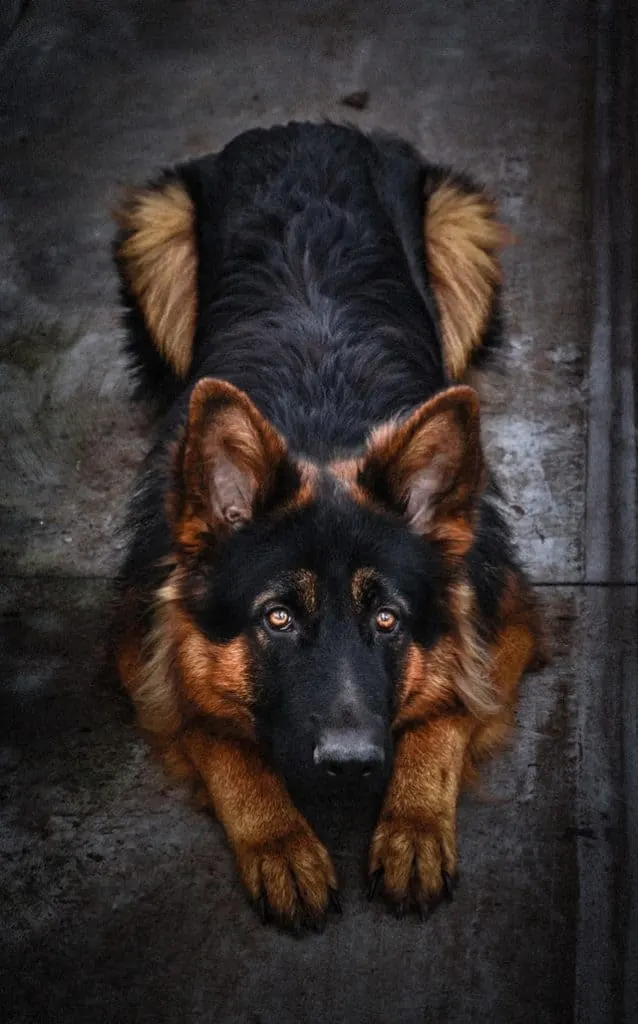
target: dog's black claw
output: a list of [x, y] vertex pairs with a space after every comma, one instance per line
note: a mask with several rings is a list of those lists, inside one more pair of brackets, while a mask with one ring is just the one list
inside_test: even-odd
[[342, 906], [337, 891], [333, 889], [329, 889], [329, 896], [330, 904], [332, 908], [337, 914], [341, 915], [343, 912]]
[[399, 920], [403, 918], [405, 914], [407, 905], [407, 900], [404, 899], [395, 904], [394, 909], [394, 916]]
[[289, 931], [294, 937], [298, 938], [304, 933], [304, 922], [300, 916], [295, 915], [288, 923], [283, 923], [284, 929]]
[[419, 901], [418, 906], [418, 911], [421, 922], [425, 923], [429, 919], [431, 912], [430, 908], [427, 902]]
[[262, 893], [257, 900], [255, 904], [256, 909], [262, 923], [262, 924], [266, 925], [269, 919], [267, 902], [265, 894]]
[[383, 875], [383, 868], [378, 868], [370, 877], [367, 890], [367, 897], [369, 901], [373, 900]]
[[455, 879], [445, 871], [442, 871], [442, 876], [444, 896], [448, 902], [452, 902], [454, 897]]
[[309, 919], [309, 927], [316, 933], [321, 934], [325, 931], [326, 925], [326, 920], [325, 916], [321, 916], [317, 917], [313, 917]]

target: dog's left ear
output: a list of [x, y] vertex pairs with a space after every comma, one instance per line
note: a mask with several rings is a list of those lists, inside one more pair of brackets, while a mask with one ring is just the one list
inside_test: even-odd
[[445, 545], [451, 555], [463, 556], [471, 545], [474, 534], [474, 514], [487, 477], [480, 436], [480, 414], [478, 397], [474, 389], [459, 385], [439, 394], [415, 411], [408, 420], [399, 425], [384, 425], [372, 435], [359, 473], [358, 483], [374, 502], [388, 507], [404, 516], [413, 530]]

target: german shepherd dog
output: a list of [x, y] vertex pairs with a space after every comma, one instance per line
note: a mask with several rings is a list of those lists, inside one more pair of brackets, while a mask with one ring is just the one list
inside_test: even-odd
[[124, 568], [118, 648], [119, 673], [145, 729], [170, 771], [199, 785], [226, 832], [244, 885], [264, 917], [284, 925], [321, 927], [330, 906], [338, 908], [338, 881], [330, 856], [292, 799], [295, 787], [368, 786], [373, 778], [384, 779], [384, 800], [369, 851], [370, 886], [402, 912], [412, 907], [425, 916], [452, 890], [457, 872], [455, 817], [460, 786], [508, 731], [520, 674], [544, 658], [543, 628], [533, 594], [515, 558], [482, 456], [478, 395], [460, 381], [476, 350], [499, 339], [500, 248], [507, 238], [485, 193], [470, 179], [429, 163], [403, 141], [330, 124], [291, 124], [242, 134], [219, 153], [182, 164], [126, 198], [120, 209], [116, 255], [139, 390], [161, 408], [161, 424], [131, 505], [132, 540]]

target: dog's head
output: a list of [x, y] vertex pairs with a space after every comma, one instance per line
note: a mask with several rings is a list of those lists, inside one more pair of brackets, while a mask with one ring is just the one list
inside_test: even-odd
[[177, 650], [180, 706], [231, 730], [253, 731], [292, 782], [381, 775], [391, 759], [392, 734], [444, 708], [487, 701], [479, 651], [471, 625], [470, 596], [460, 568], [472, 541], [477, 503], [485, 482], [476, 394], [468, 387], [455, 387], [437, 396], [400, 423], [388, 424], [372, 434], [360, 458], [320, 467], [291, 457], [281, 436], [242, 392], [222, 380], [204, 379], [192, 391], [186, 427], [174, 455], [174, 478], [167, 509], [177, 555], [169, 591], [174, 615], [168, 625]]

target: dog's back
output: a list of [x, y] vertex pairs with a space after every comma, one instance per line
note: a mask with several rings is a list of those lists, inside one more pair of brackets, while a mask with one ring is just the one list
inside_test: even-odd
[[[122, 212], [118, 254], [129, 312], [131, 350], [145, 392], [169, 402], [200, 376], [221, 377], [246, 391], [297, 452], [323, 460], [360, 447], [372, 426], [409, 411], [462, 373], [474, 349], [491, 338], [497, 318], [499, 229], [482, 194], [467, 181], [425, 164], [409, 146], [391, 139], [367, 137], [346, 127], [303, 124], [245, 133], [218, 154], [183, 165], [134, 198]], [[483, 301], [480, 324], [463, 324], [462, 293], [457, 296], [456, 325], [450, 321], [445, 261], [456, 260], [459, 279], [467, 275], [468, 291]], [[440, 314], [450, 329], [441, 339]], [[472, 269], [470, 246], [481, 256]]]
[[[421, 165], [399, 151], [394, 162], [382, 162], [382, 154], [372, 141], [345, 128], [303, 126], [278, 131], [252, 133], [230, 146], [210, 168], [196, 164], [184, 172], [191, 194], [215, 196], [215, 210], [204, 223], [200, 246], [208, 264], [199, 284], [200, 325], [194, 353], [197, 373], [223, 377], [246, 391], [297, 452], [322, 460], [361, 446], [371, 426], [414, 407], [445, 384], [440, 347], [427, 304], [424, 239], [403, 239], [390, 201], [393, 171], [397, 205], [410, 211], [410, 223], [421, 223], [423, 200]], [[419, 276], [412, 277], [410, 258]]]

